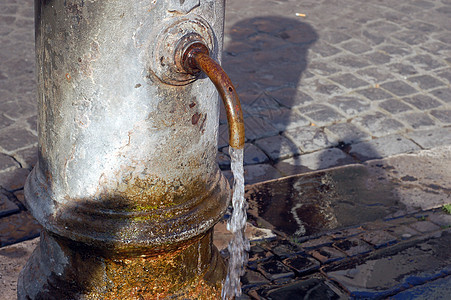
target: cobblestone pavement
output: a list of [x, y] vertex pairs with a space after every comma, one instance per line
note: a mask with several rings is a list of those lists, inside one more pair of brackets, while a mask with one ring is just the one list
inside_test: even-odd
[[[451, 0], [422, 0], [400, 1], [378, 0], [283, 0], [249, 1], [227, 0], [223, 65], [236, 86], [242, 102], [246, 124], [245, 175], [246, 183], [250, 184], [294, 174], [357, 163], [451, 144]], [[23, 203], [23, 183], [37, 159], [36, 105], [35, 101], [33, 1], [1, 0], [0, 10], [0, 247], [38, 236], [39, 227], [25, 210]], [[282, 239], [253, 246], [245, 289], [251, 297], [277, 299], [294, 291], [323, 291], [333, 299], [342, 297], [344, 292], [365, 297], [364, 289], [349, 285], [345, 279], [353, 276], [369, 262], [406, 253], [421, 256], [422, 251], [436, 252], [443, 241], [449, 241], [449, 233], [436, 222], [431, 222], [425, 234], [425, 246], [391, 233], [397, 246], [387, 253], [358, 234], [345, 235], [323, 244], [300, 251], [294, 250], [285, 256], [272, 249], [277, 245], [285, 245]], [[221, 113], [218, 160], [221, 168], [230, 177], [225, 115]], [[342, 250], [338, 244], [341, 239], [371, 250], [366, 262], [351, 250]], [[436, 275], [440, 264], [429, 267], [428, 279], [441, 277], [433, 283], [440, 287], [449, 286], [450, 277]], [[410, 214], [401, 225], [418, 233], [413, 221], [422, 221], [418, 214]], [[397, 282], [386, 288], [391, 294], [402, 291], [411, 282]], [[445, 218], [442, 212], [428, 209], [424, 220]], [[400, 298], [427, 292], [408, 289]], [[334, 265], [335, 260], [342, 260], [344, 255], [350, 267]], [[314, 264], [304, 268], [296, 259]], [[328, 265], [317, 272], [318, 264], [326, 261]], [[299, 285], [299, 279], [306, 274], [310, 277]], [[320, 277], [336, 278], [333, 284]], [[256, 288], [260, 279], [264, 288]], [[280, 275], [288, 265], [287, 275]], [[437, 239], [438, 231], [445, 239]], [[267, 281], [275, 284], [268, 288]]]

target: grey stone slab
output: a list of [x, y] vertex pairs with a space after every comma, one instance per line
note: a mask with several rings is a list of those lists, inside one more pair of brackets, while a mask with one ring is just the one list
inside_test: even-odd
[[38, 237], [41, 231], [41, 227], [29, 212], [23, 212], [25, 211], [7, 216], [0, 219], [0, 247], [13, 244], [30, 239]]
[[446, 84], [436, 78], [429, 75], [418, 75], [420, 76], [409, 77], [408, 80], [413, 83], [418, 85], [421, 89], [425, 89], [426, 90], [435, 88], [443, 86]]
[[419, 94], [411, 97], [407, 97], [402, 99], [403, 101], [412, 105], [421, 110], [427, 110], [441, 106], [442, 104], [441, 102], [429, 96], [423, 94]]
[[384, 247], [397, 243], [397, 238], [386, 231], [382, 230], [376, 230], [374, 231], [368, 231], [362, 234], [361, 237], [363, 240], [372, 245], [377, 249], [378, 248]]
[[316, 53], [317, 53], [323, 57], [328, 57], [336, 54], [340, 52], [341, 52], [341, 50], [335, 47], [324, 41], [318, 41], [310, 50]]
[[1, 153], [0, 154], [0, 172], [12, 169], [19, 167], [19, 164], [11, 157], [5, 154]]
[[0, 194], [0, 217], [1, 217], [15, 213], [19, 212], [19, 208], [16, 204], [9, 200], [7, 196], [5, 194], [1, 193]]
[[260, 112], [260, 117], [262, 117], [269, 123], [274, 127], [280, 131], [284, 131], [288, 129], [294, 129], [299, 127], [306, 126], [310, 125], [310, 121], [303, 117], [299, 113], [295, 108], [289, 109], [282, 108], [277, 110], [269, 110]]
[[447, 127], [444, 128], [440, 128], [428, 130], [424, 130], [414, 131], [406, 134], [407, 136], [418, 144], [424, 149], [428, 149], [439, 146], [446, 145], [451, 145], [451, 128]]
[[394, 73], [404, 76], [410, 76], [418, 74], [418, 72], [414, 66], [410, 64], [396, 63], [389, 65], [388, 67], [391, 72]]
[[279, 178], [283, 175], [280, 172], [270, 165], [268, 164], [259, 164], [255, 165], [249, 165], [244, 167], [244, 170], [245, 184], [252, 184], [273, 179]]
[[409, 140], [399, 135], [390, 135], [376, 139], [351, 145], [350, 154], [355, 157], [362, 161], [370, 159], [386, 157], [397, 154], [410, 152], [415, 151], [420, 149], [416, 144]]
[[391, 114], [397, 114], [402, 112], [411, 111], [412, 107], [397, 99], [390, 99], [382, 102], [378, 104], [380, 108], [384, 109], [385, 110]]
[[256, 146], [250, 143], [246, 143], [244, 149], [244, 165], [248, 165], [265, 163], [269, 161], [269, 160], [265, 153], [260, 149]]
[[380, 85], [381, 87], [382, 88], [398, 96], [405, 96], [416, 93], [418, 91], [417, 90], [413, 88], [413, 87], [402, 81], [396, 80], [398, 81], [395, 81], [384, 83]]
[[244, 119], [246, 132], [245, 131], [246, 137], [246, 138], [250, 140], [254, 140], [260, 138], [261, 138], [279, 134], [279, 130], [277, 129], [268, 122], [263, 118], [255, 117], [249, 117]]
[[356, 298], [384, 298], [413, 285], [417, 286], [441, 277], [450, 272], [449, 267], [451, 263], [451, 258], [447, 249], [447, 244], [451, 243], [451, 234], [444, 232], [441, 238], [433, 239], [406, 248], [383, 252], [355, 265], [350, 265], [326, 271], [328, 277], [338, 282], [350, 292], [350, 296]]
[[445, 102], [450, 103], [451, 103], [451, 88], [442, 88], [431, 91], [431, 94]]
[[359, 113], [368, 111], [370, 108], [370, 103], [367, 101], [360, 98], [347, 96], [340, 96], [330, 99], [329, 102], [330, 104], [336, 107], [347, 116], [354, 116], [359, 114]]
[[357, 69], [361, 69], [370, 65], [370, 63], [366, 60], [358, 56], [350, 55], [343, 55], [334, 59], [334, 62], [341, 66], [346, 67]]
[[446, 67], [446, 65], [439, 61], [433, 58], [431, 55], [427, 54], [420, 54], [408, 59], [411, 63], [425, 70], [432, 70], [443, 67]]
[[406, 113], [398, 117], [406, 123], [410, 125], [413, 129], [427, 129], [432, 128], [436, 126], [436, 122], [430, 118], [427, 114], [423, 113], [419, 113], [414, 112], [410, 113]]
[[293, 141], [303, 152], [310, 152], [330, 147], [335, 145], [338, 142], [332, 137], [327, 136], [321, 129], [315, 126], [305, 128], [301, 128], [294, 130], [287, 130], [283, 134]]
[[24, 148], [32, 144], [35, 144], [37, 140], [37, 137], [27, 130], [16, 127], [8, 127], [0, 131], [0, 141], [3, 141], [0, 147], [8, 151], [15, 151], [19, 149]]
[[10, 191], [18, 190], [23, 188], [27, 177], [30, 172], [30, 170], [25, 168], [16, 168], [6, 171], [0, 172], [0, 187]]
[[385, 115], [379, 112], [375, 112], [368, 114], [359, 116], [353, 119], [350, 123], [356, 124], [360, 126], [369, 131], [372, 136], [379, 137], [394, 133], [398, 131], [405, 126], [396, 120]]
[[319, 170], [342, 165], [354, 163], [355, 161], [348, 155], [339, 149], [335, 148], [331, 148], [317, 151], [312, 153], [306, 154], [291, 158], [283, 160], [276, 164], [275, 167], [286, 176], [300, 173], [305, 172], [308, 170]]
[[307, 279], [296, 281], [292, 283], [285, 285], [277, 287], [271, 287], [259, 292], [261, 296], [265, 297], [265, 299], [333, 299], [340, 299], [340, 295], [337, 294], [336, 291], [332, 290], [329, 285], [325, 283], [324, 279], [314, 278], [307, 278]]
[[386, 45], [380, 46], [380, 50], [393, 56], [405, 57], [407, 55], [411, 54], [411, 50], [412, 51], [410, 47], [402, 45], [393, 45], [390, 44]]
[[417, 231], [421, 233], [427, 233], [440, 230], [441, 229], [440, 226], [437, 225], [429, 221], [421, 221], [408, 225], [412, 228]]
[[325, 246], [310, 252], [308, 253], [323, 264], [325, 264], [340, 260], [346, 257], [346, 255], [342, 252], [336, 249], [331, 247]]
[[293, 88], [285, 88], [272, 91], [267, 93], [272, 96], [279, 104], [288, 108], [293, 108], [291, 107], [307, 104], [312, 102], [315, 100], [311, 96], [297, 89]]
[[311, 104], [311, 105], [300, 107], [299, 110], [302, 114], [308, 117], [313, 120], [316, 125], [321, 126], [335, 122], [346, 119], [346, 118], [333, 108], [329, 106], [322, 104]]
[[354, 54], [359, 54], [367, 52], [373, 49], [367, 44], [357, 40], [351, 40], [340, 45], [340, 47], [341, 47], [346, 50], [349, 51]]
[[332, 125], [325, 128], [325, 132], [328, 133], [330, 132], [333, 136], [335, 136], [338, 141], [347, 144], [352, 144], [371, 139], [370, 135], [357, 127], [353, 124], [349, 123], [338, 123]]
[[363, 80], [358, 78], [352, 74], [348, 73], [344, 74], [343, 74], [330, 77], [331, 80], [334, 81], [347, 88], [354, 89], [364, 86], [368, 86], [370, 84], [369, 83]]
[[354, 237], [341, 241], [336, 242], [335, 241], [334, 246], [339, 249], [345, 253], [350, 257], [367, 253], [373, 250], [373, 248], [369, 244], [362, 240], [356, 237]]
[[390, 299], [397, 300], [411, 299], [420, 300], [441, 299], [447, 299], [451, 293], [451, 276], [447, 276], [418, 286], [415, 286], [397, 294], [389, 297]]
[[273, 136], [261, 139], [255, 141], [255, 144], [261, 149], [274, 161], [280, 160], [300, 154], [299, 150], [295, 144], [285, 137], [280, 135], [275, 135], [277, 136]]
[[451, 109], [439, 109], [435, 110], [431, 110], [430, 113], [433, 116], [438, 119], [438, 120], [444, 124], [448, 125], [451, 124]]
[[437, 77], [441, 80], [446, 81], [449, 83], [451, 83], [451, 71], [450, 69], [446, 69], [446, 70], [441, 71], [437, 73]]
[[358, 74], [364, 79], [370, 82], [375, 83], [383, 82], [394, 78], [392, 74], [389, 73], [391, 72], [387, 72], [378, 67], [374, 67], [372, 66], [362, 70], [358, 70], [356, 73]]
[[405, 31], [399, 32], [393, 35], [392, 36], [397, 39], [406, 43], [412, 46], [416, 45], [420, 43], [424, 43], [428, 41], [428, 34], [411, 30], [407, 30]]
[[376, 87], [372, 87], [370, 88], [369, 88], [361, 90], [357, 90], [356, 92], [362, 95], [366, 98], [373, 101], [380, 100], [382, 100], [392, 98], [392, 95], [388, 93], [382, 89]]
[[370, 53], [364, 55], [365, 58], [374, 65], [381, 65], [386, 64], [391, 62], [391, 57], [388, 55], [378, 51]]

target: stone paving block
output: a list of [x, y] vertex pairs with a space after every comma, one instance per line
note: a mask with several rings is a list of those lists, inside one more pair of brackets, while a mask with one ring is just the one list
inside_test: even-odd
[[434, 212], [428, 216], [428, 220], [439, 226], [443, 228], [450, 227], [451, 227], [451, 214], [440, 212], [441, 213]]
[[325, 128], [325, 132], [329, 135], [331, 134], [336, 137], [337, 141], [341, 142], [345, 144], [354, 144], [360, 142], [369, 140], [371, 138], [369, 134], [363, 131], [357, 127], [353, 124], [349, 123], [339, 123], [331, 125]]
[[392, 36], [397, 39], [406, 43], [412, 46], [416, 45], [420, 43], [420, 44], [424, 43], [428, 41], [428, 35], [424, 33], [419, 32], [412, 30], [408, 30], [400, 32], [399, 32], [393, 35]]
[[428, 149], [439, 146], [443, 145], [447, 145], [451, 144], [451, 128], [445, 128], [439, 128], [427, 130], [420, 130], [407, 133], [407, 137], [411, 139], [421, 146], [424, 149]]
[[279, 178], [282, 176], [280, 172], [270, 165], [264, 164], [260, 164], [256, 165], [249, 165], [244, 167], [244, 170], [245, 184], [252, 184], [258, 182]]
[[246, 138], [250, 140], [254, 140], [260, 138], [276, 135], [279, 133], [279, 130], [277, 129], [265, 120], [266, 119], [255, 117], [249, 117], [244, 119], [246, 132], [245, 131], [246, 137]]
[[35, 144], [38, 138], [27, 130], [15, 127], [8, 127], [0, 130], [0, 141], [9, 141], [6, 143], [1, 143], [0, 147], [10, 152], [15, 151], [21, 148], [25, 148], [31, 144]]
[[392, 98], [393, 96], [382, 89], [375, 87], [371, 87], [366, 89], [361, 90], [357, 90], [356, 92], [362, 95], [366, 98], [372, 101], [382, 100]]
[[387, 229], [387, 233], [388, 232], [399, 239], [402, 240], [410, 239], [411, 238], [419, 235], [419, 232], [410, 227], [406, 225], [400, 225], [400, 226], [392, 228]]
[[386, 45], [382, 45], [379, 49], [386, 53], [390, 54], [392, 56], [404, 57], [407, 55], [411, 54], [411, 48], [403, 45], [392, 45], [388, 44]]
[[379, 138], [371, 140], [369, 141], [351, 145], [350, 148], [349, 154], [357, 158], [362, 161], [370, 159], [385, 157], [401, 153], [405, 153], [415, 151], [420, 149], [416, 144], [400, 135], [390, 135]]
[[288, 130], [284, 132], [284, 135], [288, 137], [292, 141], [304, 152], [310, 152], [333, 146], [338, 142], [332, 137], [327, 136], [321, 129], [315, 126], [305, 128], [301, 128], [294, 130]]
[[443, 86], [446, 84], [436, 78], [429, 75], [418, 75], [420, 76], [409, 77], [408, 80], [409, 81], [417, 85], [422, 89], [427, 90]]
[[3, 172], [0, 173], [0, 187], [1, 187], [9, 191], [12, 191], [23, 188], [24, 185], [27, 177], [30, 172], [28, 169], [22, 168], [18, 168], [9, 171]]
[[340, 296], [327, 285], [323, 279], [313, 277], [307, 279], [299, 280], [281, 287], [273, 287], [260, 291], [259, 290], [259, 295], [265, 297], [265, 299], [278, 299], [282, 300], [301, 299], [340, 299]]
[[431, 110], [430, 114], [444, 124], [448, 125], [451, 124], [451, 109], [440, 109], [442, 110], [437, 109], [435, 110]]
[[304, 92], [298, 90], [294, 88], [282, 88], [284, 89], [280, 89], [273, 91], [268, 92], [268, 94], [275, 98], [276, 101], [283, 106], [290, 108], [295, 106], [307, 104], [313, 102], [314, 100], [312, 97]]
[[361, 69], [370, 65], [370, 63], [364, 59], [358, 56], [352, 55], [343, 55], [334, 59], [334, 62], [341, 66], [346, 67], [357, 69]]
[[433, 98], [423, 94], [421, 94], [410, 97], [403, 98], [403, 101], [408, 103], [412, 105], [421, 110], [427, 110], [432, 109], [438, 107], [442, 105], [442, 103], [437, 100]]
[[280, 135], [273, 136], [266, 138], [260, 139], [255, 141], [255, 144], [261, 149], [274, 161], [276, 161], [291, 157], [300, 154], [299, 150], [295, 144], [285, 137]]
[[282, 240], [278, 239], [280, 240], [270, 241], [268, 242], [263, 245], [264, 248], [271, 252], [278, 257], [282, 259], [293, 256], [297, 254], [299, 254], [303, 252], [302, 248], [293, 243], [291, 243], [286, 240]]
[[309, 71], [310, 71], [317, 75], [326, 76], [332, 75], [340, 71], [342, 71], [341, 70], [329, 64], [319, 61], [317, 62], [313, 61], [309, 63]]
[[400, 116], [398, 117], [406, 123], [410, 125], [413, 129], [427, 129], [432, 128], [436, 126], [436, 122], [430, 118], [427, 114], [414, 112], [412, 113], [407, 113]]
[[397, 238], [386, 231], [382, 230], [375, 230], [377, 231], [372, 231], [363, 233], [361, 236], [362, 239], [370, 244], [372, 244], [376, 249], [379, 248], [388, 246], [396, 243], [397, 242]]
[[329, 102], [330, 104], [338, 108], [340, 111], [349, 116], [354, 116], [359, 114], [359, 113], [368, 111], [370, 108], [370, 103], [367, 101], [359, 98], [346, 96], [347, 97], [341, 96], [340, 96], [332, 98]]
[[417, 90], [411, 86], [406, 83], [402, 81], [396, 80], [398, 81], [393, 81], [381, 84], [380, 87], [398, 96], [405, 96], [417, 93]]
[[0, 193], [0, 217], [1, 217], [15, 213], [19, 212], [19, 207], [14, 203], [9, 200], [7, 196], [2, 193]]
[[272, 281], [277, 280], [283, 278], [293, 278], [295, 275], [293, 271], [292, 271], [280, 261], [273, 259], [269, 260], [258, 264], [258, 271], [259, 271], [268, 279]]
[[319, 54], [323, 57], [328, 57], [336, 54], [340, 52], [340, 50], [324, 41], [319, 40], [312, 48], [311, 46], [311, 51], [312, 51]]
[[19, 166], [19, 165], [12, 157], [2, 153], [0, 153], [0, 172], [5, 171], [20, 167]]
[[431, 91], [431, 94], [438, 98], [439, 99], [447, 103], [451, 103], [451, 88], [441, 88]]
[[263, 248], [258, 245], [252, 245], [250, 249], [249, 254], [248, 263], [259, 262], [267, 260], [272, 257], [273, 257], [273, 254], [269, 251]]
[[418, 71], [416, 70], [414, 66], [401, 63], [395, 63], [388, 66], [388, 67], [391, 72], [394, 73], [398, 74], [404, 77], [406, 76], [410, 76], [418, 74]]
[[437, 73], [437, 77], [446, 82], [451, 83], [451, 70], [447, 69], [448, 70], [444, 70]]
[[350, 123], [358, 125], [369, 131], [372, 136], [377, 137], [385, 136], [389, 134], [394, 133], [398, 131], [404, 127], [401, 123], [394, 119], [389, 117], [381, 112], [376, 112], [363, 115], [359, 116], [353, 119]]
[[343, 74], [330, 77], [328, 78], [335, 82], [349, 89], [355, 89], [361, 87], [370, 85], [369, 84], [369, 83], [359, 78], [358, 78], [352, 74], [349, 73]]
[[369, 82], [373, 83], [377, 83], [382, 82], [393, 79], [393, 75], [388, 72], [381, 71], [379, 67], [372, 67], [372, 66], [362, 70], [358, 70], [356, 73], [360, 75], [364, 79]]
[[265, 163], [269, 161], [269, 160], [265, 153], [260, 149], [256, 146], [250, 143], [245, 143], [244, 152], [244, 165], [248, 165]]
[[0, 247], [16, 243], [37, 237], [40, 233], [41, 227], [28, 212], [19, 212], [21, 213], [14, 214], [4, 217], [0, 219]]
[[373, 49], [367, 44], [359, 41], [357, 40], [352, 40], [350, 41], [349, 41], [340, 45], [340, 47], [341, 47], [346, 50], [349, 51], [354, 54], [359, 54], [367, 52]]
[[320, 150], [315, 152], [284, 160], [274, 166], [284, 174], [296, 174], [296, 170], [303, 171], [306, 167], [310, 170], [317, 170], [326, 169], [331, 167], [353, 163], [355, 162], [351, 157], [339, 149], [335, 148]]
[[447, 67], [443, 63], [439, 61], [434, 59], [431, 55], [427, 54], [420, 54], [413, 57], [406, 59], [414, 65], [418, 66], [425, 70], [432, 70], [443, 67]]
[[334, 248], [325, 246], [327, 247], [322, 247], [318, 249], [314, 250], [308, 253], [323, 264], [325, 264], [336, 261], [340, 260], [346, 257], [346, 255], [342, 252]]
[[280, 131], [284, 131], [288, 129], [293, 129], [304, 126], [309, 126], [310, 122], [299, 114], [296, 109], [286, 109], [270, 110], [260, 113], [260, 116], [264, 118], [269, 123]]
[[378, 104], [380, 108], [384, 109], [385, 110], [391, 114], [397, 114], [402, 112], [411, 111], [412, 109], [413, 108], [399, 100], [397, 99], [390, 99], [382, 102]]
[[16, 152], [15, 156], [14, 156], [16, 160], [20, 163], [23, 168], [27, 168], [30, 169], [36, 165], [38, 154], [37, 144], [35, 144], [28, 148], [24, 149]]
[[282, 262], [289, 267], [294, 270], [295, 270], [297, 276], [302, 276], [306, 274], [316, 270], [320, 268], [320, 263], [316, 260], [309, 257], [305, 255], [296, 255], [283, 260]]
[[396, 300], [413, 299], [419, 300], [440, 299], [446, 299], [450, 297], [451, 291], [451, 276], [447, 276], [430, 282], [425, 283], [425, 284], [413, 287], [390, 297], [390, 299]]
[[310, 249], [315, 249], [320, 247], [332, 245], [333, 241], [333, 239], [328, 235], [323, 235], [323, 236], [305, 241], [300, 244], [302, 248], [309, 250]]
[[385, 64], [390, 63], [391, 59], [391, 57], [390, 56], [378, 51], [370, 53], [364, 55], [365, 58], [374, 65], [381, 65]]
[[451, 242], [451, 233], [444, 233], [441, 238], [430, 239], [418, 244], [412, 246], [406, 245], [402, 247], [391, 247], [375, 255], [371, 256], [364, 261], [336, 267], [325, 271], [328, 277], [337, 282], [349, 292], [351, 297], [358, 298], [381, 299], [411, 287], [420, 285], [450, 274], [451, 257], [449, 253], [448, 247]]
[[319, 104], [313, 104], [303, 107], [299, 108], [299, 111], [304, 115], [312, 119], [315, 124], [319, 126], [325, 125], [334, 122], [344, 119], [344, 116], [339, 113], [331, 107], [325, 105]]
[[333, 240], [339, 240], [351, 237], [353, 237], [363, 232], [363, 228], [359, 226], [360, 227], [349, 228], [334, 232], [330, 235], [333, 237]]
[[13, 124], [14, 122], [15, 121], [7, 117], [3, 114], [0, 114], [0, 128], [5, 128]]
[[409, 226], [415, 230], [421, 233], [427, 233], [435, 231], [440, 230], [440, 227], [429, 221], [420, 221], [410, 224]]
[[270, 283], [270, 281], [264, 277], [264, 276], [257, 272], [250, 270], [246, 270], [245, 274], [241, 277], [242, 289], [245, 290], [253, 289], [262, 285], [264, 285]]
[[338, 249], [342, 251], [347, 255], [351, 257], [354, 256], [364, 254], [372, 251], [373, 249], [369, 244], [358, 238], [351, 238], [341, 241], [336, 242], [332, 245]]

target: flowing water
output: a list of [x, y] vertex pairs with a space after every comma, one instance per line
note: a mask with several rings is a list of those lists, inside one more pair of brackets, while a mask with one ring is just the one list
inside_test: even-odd
[[247, 214], [246, 215], [247, 204], [244, 197], [244, 179], [243, 156], [244, 149], [236, 149], [229, 146], [229, 151], [231, 158], [231, 169], [234, 177], [232, 203], [233, 211], [231, 216], [227, 224], [227, 228], [233, 235], [228, 247], [229, 254], [228, 273], [222, 291], [222, 299], [232, 299], [241, 295], [240, 276], [244, 275], [244, 266], [247, 262], [249, 249], [250, 245], [244, 234], [246, 224]]

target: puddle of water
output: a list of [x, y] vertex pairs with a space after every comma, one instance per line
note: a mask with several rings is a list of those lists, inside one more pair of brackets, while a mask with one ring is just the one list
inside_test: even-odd
[[227, 224], [227, 229], [232, 232], [233, 236], [228, 246], [228, 250], [230, 254], [228, 266], [228, 273], [222, 291], [222, 299], [232, 299], [241, 295], [240, 276], [244, 275], [244, 266], [248, 258], [248, 252], [250, 248], [249, 242], [244, 235], [247, 217], [247, 204], [244, 197], [244, 184], [243, 149], [235, 149], [229, 146], [229, 150], [231, 158], [231, 168], [234, 178], [232, 202], [233, 210], [232, 214]]
[[252, 186], [245, 192], [250, 206], [249, 211], [250, 217], [258, 226], [270, 229], [295, 240], [302, 237], [334, 229], [356, 225], [386, 217], [403, 208], [396, 195], [393, 183], [381, 179], [370, 172], [364, 166], [348, 166], [344, 168], [285, 178]]

